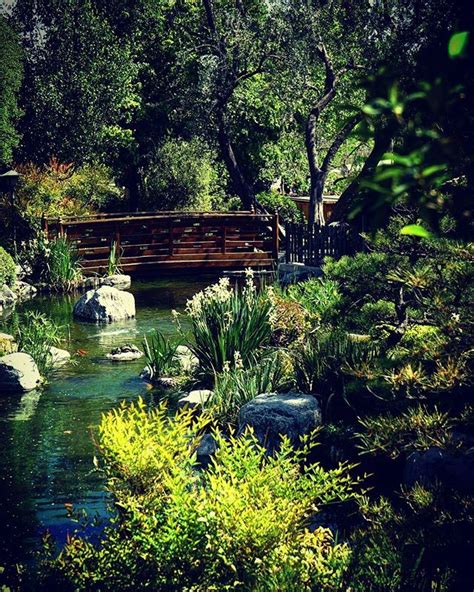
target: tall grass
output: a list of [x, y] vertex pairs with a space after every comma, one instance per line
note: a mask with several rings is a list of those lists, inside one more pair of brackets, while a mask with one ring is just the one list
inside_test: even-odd
[[42, 376], [47, 376], [53, 368], [51, 350], [51, 346], [56, 346], [60, 343], [62, 334], [62, 328], [44, 314], [34, 311], [28, 311], [23, 317], [21, 321], [18, 325], [16, 337], [19, 351], [27, 353], [34, 359]]
[[66, 237], [59, 237], [49, 243], [46, 255], [46, 260], [45, 279], [54, 290], [67, 292], [73, 289], [77, 284], [81, 276], [80, 258], [74, 245], [69, 242]]
[[221, 425], [237, 423], [237, 418], [240, 408], [260, 394], [278, 391], [289, 385], [285, 372], [281, 353], [276, 352], [259, 360], [255, 359], [253, 364], [247, 369], [237, 367], [233, 369], [224, 371], [216, 376], [213, 394], [207, 402], [206, 407], [213, 418], [217, 419]]
[[191, 328], [193, 339], [190, 348], [199, 361], [200, 370], [206, 375], [213, 375], [235, 365], [236, 358], [247, 368], [254, 359], [254, 355], [259, 348], [268, 344], [271, 334], [269, 319], [271, 304], [264, 294], [257, 292], [252, 280], [248, 279], [243, 290], [231, 288], [228, 278], [224, 278], [193, 297], [187, 304], [186, 311], [191, 321]]
[[107, 275], [110, 276], [115, 275], [121, 273], [121, 268], [120, 264], [122, 251], [116, 241], [113, 241], [110, 249], [108, 261]]
[[143, 346], [147, 365], [146, 368], [151, 379], [154, 380], [164, 377], [176, 375], [179, 367], [179, 363], [176, 356], [177, 350], [180, 344], [180, 340], [174, 339], [167, 339], [160, 331], [156, 330], [144, 337]]

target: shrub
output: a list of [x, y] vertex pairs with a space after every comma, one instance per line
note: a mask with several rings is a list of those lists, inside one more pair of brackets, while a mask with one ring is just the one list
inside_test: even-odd
[[116, 204], [124, 199], [124, 191], [115, 185], [111, 170], [106, 166], [98, 163], [94, 164], [88, 164], [76, 168], [70, 163], [59, 163], [54, 157], [47, 166], [42, 167], [32, 164], [22, 165], [16, 168], [21, 174], [20, 181], [16, 193], [18, 208], [23, 217], [29, 218], [54, 217], [71, 215], [76, 216], [94, 213], [99, 209], [106, 209], [110, 207], [116, 207]]
[[18, 343], [18, 350], [30, 354], [35, 361], [42, 376], [47, 376], [53, 368], [52, 363], [51, 346], [57, 346], [61, 340], [62, 329], [52, 320], [44, 314], [33, 311], [28, 311], [18, 325], [16, 339]]
[[281, 223], [304, 223], [304, 215], [298, 208], [295, 202], [288, 196], [275, 192], [271, 191], [259, 193], [256, 197], [257, 201], [261, 205], [271, 213], [278, 213]]
[[293, 450], [287, 438], [274, 458], [270, 458], [251, 433], [225, 438], [214, 432], [218, 449], [208, 470], [198, 471], [194, 452], [207, 421], [206, 417], [195, 418], [192, 411], [186, 410], [171, 418], [164, 405], [147, 412], [142, 400], [135, 404], [122, 407], [104, 416], [100, 428], [100, 442], [110, 491], [120, 511], [113, 525], [106, 528], [99, 544], [95, 545], [81, 538], [71, 537], [59, 557], [49, 563], [49, 580], [64, 589], [85, 590], [234, 591], [301, 592], [338, 590], [350, 557], [348, 545], [335, 543], [330, 530], [320, 527], [311, 532], [307, 529], [307, 518], [325, 504], [350, 500], [354, 495], [354, 483], [348, 474], [348, 466], [342, 465], [332, 470], [325, 470], [317, 464], [301, 464], [312, 442], [300, 450]]
[[179, 368], [179, 364], [176, 355], [179, 344], [178, 340], [167, 339], [160, 331], [155, 330], [143, 339], [143, 345], [147, 366], [148, 373], [151, 379], [157, 379], [162, 377], [173, 376], [177, 374]]
[[50, 241], [46, 239], [43, 233], [39, 232], [36, 238], [22, 244], [20, 255], [20, 261], [24, 268], [31, 270], [31, 277], [36, 281], [40, 281], [48, 284], [52, 290], [67, 292], [75, 288], [81, 277], [80, 259], [75, 246], [67, 240], [67, 237], [58, 237]]
[[254, 355], [259, 348], [268, 344], [271, 333], [269, 318], [271, 304], [264, 294], [258, 293], [252, 279], [248, 278], [243, 289], [231, 288], [228, 278], [223, 278], [217, 283], [200, 292], [187, 302], [186, 311], [190, 319], [193, 338], [190, 348], [199, 361], [200, 370], [209, 376], [219, 373], [228, 367], [232, 367], [237, 359], [246, 367], [254, 361]]
[[431, 411], [422, 405], [409, 409], [400, 415], [396, 416], [389, 414], [359, 419], [360, 426], [364, 427], [364, 432], [358, 434], [361, 449], [364, 454], [372, 454], [377, 452], [390, 457], [394, 458], [415, 450], [425, 450], [433, 446], [444, 448], [454, 444], [451, 438], [451, 429], [455, 423], [447, 413], [441, 412], [436, 408]]
[[273, 288], [269, 288], [267, 292], [271, 306], [270, 321], [272, 332], [272, 345], [287, 346], [303, 338], [310, 328], [310, 316], [305, 308], [298, 302], [287, 298], [284, 293], [280, 293]]
[[146, 194], [143, 200], [143, 205], [148, 208], [162, 210], [187, 209], [204, 211], [218, 209], [224, 200], [224, 193], [222, 179], [225, 179], [225, 174], [218, 162], [214, 153], [200, 138], [194, 138], [190, 141], [169, 138], [159, 147], [154, 156], [153, 161], [146, 173]]
[[321, 323], [325, 324], [333, 322], [338, 316], [342, 301], [342, 296], [340, 292], [338, 283], [332, 280], [324, 278], [314, 278], [306, 281], [295, 284], [288, 287], [288, 297], [300, 303], [304, 308], [318, 319]]
[[110, 276], [121, 273], [121, 253], [124, 251], [118, 246], [116, 241], [113, 241], [111, 245], [109, 255], [107, 269], [107, 275]]
[[2, 247], [0, 247], [0, 288], [4, 285], [11, 287], [15, 284], [16, 280], [16, 265], [13, 259], [9, 253]]

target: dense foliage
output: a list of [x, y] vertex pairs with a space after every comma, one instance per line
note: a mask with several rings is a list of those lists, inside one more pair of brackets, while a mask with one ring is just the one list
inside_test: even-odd
[[2, 247], [0, 247], [0, 287], [6, 285], [10, 287], [15, 283], [16, 279], [16, 265], [11, 255]]
[[164, 405], [149, 411], [140, 400], [135, 405], [125, 406], [104, 416], [100, 429], [100, 444], [109, 487], [116, 501], [118, 513], [115, 524], [106, 528], [99, 547], [74, 536], [49, 568], [49, 581], [61, 586], [63, 590], [205, 590], [330, 591], [338, 589], [350, 557], [350, 549], [346, 544], [336, 543], [330, 531], [324, 528], [308, 529], [307, 522], [309, 517], [328, 504], [350, 500], [355, 494], [355, 484], [348, 474], [348, 468], [345, 464], [327, 471], [317, 464], [299, 465], [312, 443], [309, 438], [304, 449], [294, 450], [286, 440], [277, 455], [270, 459], [249, 431], [240, 437], [225, 438], [217, 431], [213, 432], [219, 450], [205, 472], [198, 471], [195, 451], [199, 443], [200, 433], [209, 420], [204, 416], [198, 419], [188, 410], [170, 418]]

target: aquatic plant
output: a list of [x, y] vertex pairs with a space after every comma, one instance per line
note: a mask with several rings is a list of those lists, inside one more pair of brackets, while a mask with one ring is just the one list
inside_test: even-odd
[[56, 346], [60, 343], [62, 334], [62, 328], [46, 315], [35, 311], [27, 311], [18, 324], [16, 339], [17, 339], [19, 351], [27, 353], [34, 359], [42, 376], [47, 376], [53, 368], [52, 360], [51, 347]]
[[253, 360], [253, 356], [258, 349], [268, 344], [271, 334], [269, 319], [271, 304], [264, 294], [257, 291], [251, 276], [249, 275], [242, 290], [231, 287], [228, 278], [223, 278], [217, 283], [196, 294], [187, 304], [186, 311], [190, 319], [193, 340], [190, 344], [190, 348], [199, 361], [200, 370], [204, 373], [210, 375], [221, 372], [228, 366], [233, 366], [238, 352], [243, 367], [247, 367]]
[[195, 452], [209, 420], [205, 415], [197, 416], [193, 411], [185, 410], [171, 417], [165, 405], [149, 410], [140, 399], [136, 404], [124, 405], [104, 416], [99, 429], [100, 444], [109, 490], [120, 510], [113, 525], [106, 528], [99, 543], [95, 544], [81, 537], [71, 537], [58, 557], [49, 562], [46, 576], [63, 589], [86, 590], [195, 590], [291, 592], [329, 591], [338, 590], [352, 552], [347, 545], [335, 542], [332, 532], [324, 527], [308, 530], [308, 519], [323, 505], [351, 500], [355, 495], [355, 483], [349, 475], [348, 464], [327, 471], [318, 464], [303, 465], [303, 460], [316, 442], [309, 436], [300, 450], [294, 450], [285, 438], [280, 451], [271, 459], [249, 430], [238, 438], [232, 435], [226, 438], [214, 430], [217, 451], [209, 467], [199, 472]]
[[120, 260], [121, 262], [121, 253], [122, 251], [117, 242], [118, 241], [113, 241], [111, 245], [109, 254], [107, 270], [107, 275], [110, 276], [121, 273]]
[[162, 377], [175, 376], [179, 368], [179, 363], [176, 356], [178, 348], [181, 342], [179, 339], [166, 338], [159, 330], [155, 330], [148, 335], [144, 336], [143, 343], [143, 347], [147, 364], [146, 368], [150, 379], [155, 380]]
[[80, 260], [75, 246], [70, 243], [65, 236], [59, 237], [49, 242], [49, 250], [46, 262], [46, 280], [54, 290], [69, 291], [75, 287], [81, 275], [80, 264]]

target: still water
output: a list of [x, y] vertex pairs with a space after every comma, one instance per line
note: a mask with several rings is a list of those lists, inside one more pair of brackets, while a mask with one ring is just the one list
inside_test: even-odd
[[[105, 355], [114, 347], [130, 342], [140, 347], [143, 335], [158, 327], [165, 335], [175, 332], [170, 310], [182, 310], [188, 298], [211, 282], [212, 278], [200, 277], [153, 281], [135, 281], [132, 290], [136, 298], [137, 314], [135, 320], [103, 326], [79, 323], [72, 320], [72, 307], [78, 296], [52, 296], [37, 298], [19, 308], [19, 314], [29, 309], [45, 312], [65, 328], [67, 339], [62, 346], [73, 354], [73, 362], [56, 371], [44, 389], [21, 396], [0, 395], [0, 566], [30, 559], [38, 548], [42, 534], [49, 529], [60, 545], [78, 525], [68, 517], [65, 504], [86, 510], [89, 516], [105, 517], [107, 501], [101, 476], [94, 469], [93, 458], [95, 453], [92, 436], [102, 414], [124, 400], [134, 400], [140, 395], [153, 402], [153, 394], [138, 376], [144, 365], [143, 359], [132, 362], [115, 363], [106, 360]], [[0, 317], [0, 331], [9, 329]], [[94, 527], [90, 526], [87, 534], [94, 535]]]

